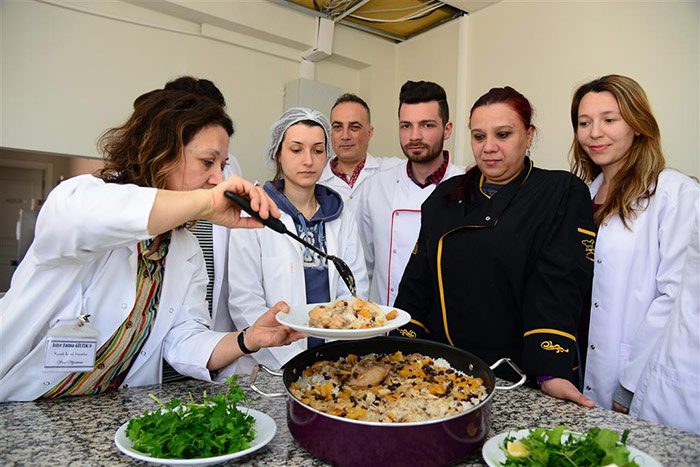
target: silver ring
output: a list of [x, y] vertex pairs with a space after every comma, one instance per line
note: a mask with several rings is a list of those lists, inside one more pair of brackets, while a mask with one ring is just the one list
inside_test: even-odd
[[257, 187], [260, 186], [260, 182], [257, 180], [255, 180], [253, 184], [253, 185]]

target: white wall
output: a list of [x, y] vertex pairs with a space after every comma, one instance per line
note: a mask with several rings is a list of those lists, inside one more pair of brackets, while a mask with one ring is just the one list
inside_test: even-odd
[[[267, 1], [224, 1], [214, 2], [166, 0], [140, 2], [60, 0], [68, 4], [96, 12], [124, 17], [180, 31], [172, 32], [74, 11], [36, 0], [3, 0], [0, 4], [2, 47], [0, 147], [96, 157], [95, 140], [104, 130], [127, 119], [134, 98], [180, 75], [189, 74], [214, 80], [224, 94], [237, 130], [230, 149], [240, 159], [245, 175], [250, 179], [268, 177], [261, 158], [269, 126], [282, 113], [284, 84], [299, 77], [300, 54], [315, 43], [315, 18]], [[371, 106], [375, 134], [369, 150], [376, 155], [401, 155], [397, 132], [398, 89], [408, 79], [434, 80], [445, 87], [455, 125], [467, 125], [456, 119], [459, 92], [467, 95], [465, 108], [492, 86], [510, 84], [525, 94], [535, 104], [540, 135], [534, 154], [539, 166], [564, 169], [572, 134], [568, 115], [571, 95], [575, 86], [606, 73], [622, 73], [637, 79], [648, 93], [661, 127], [669, 165], [700, 176], [698, 2], [522, 2], [504, 1], [470, 15], [466, 22], [467, 61], [466, 82], [457, 82], [460, 21], [452, 21], [399, 45], [343, 26], [336, 27], [333, 56], [316, 65], [316, 80], [362, 95]], [[446, 147], [454, 151], [455, 135]]]
[[536, 108], [536, 124], [541, 132], [533, 153], [537, 165], [552, 168], [568, 168], [567, 155], [573, 135], [569, 114], [571, 97], [577, 86], [606, 74], [622, 74], [637, 80], [647, 93], [661, 128], [662, 141], [668, 165], [696, 176], [700, 175], [699, 62], [699, 1], [621, 2], [564, 1], [548, 2], [504, 1], [473, 14], [469, 20], [468, 103], [472, 103], [491, 87], [510, 85], [524, 94]]
[[[124, 121], [131, 112], [133, 100], [140, 94], [162, 86], [168, 80], [187, 74], [210, 79], [217, 84], [225, 96], [236, 130], [229, 149], [237, 156], [247, 177], [264, 179], [269, 176], [261, 158], [269, 127], [283, 111], [284, 84], [299, 77], [300, 54], [315, 43], [315, 18], [268, 2], [153, 2], [146, 5], [166, 8], [168, 14], [123, 2], [79, 2], [63, 0], [68, 5], [179, 30], [174, 32], [93, 15], [31, 0], [2, 1], [2, 116], [0, 146], [28, 150], [97, 157], [95, 142], [103, 131]], [[375, 90], [366, 96], [378, 121], [386, 120], [394, 92], [395, 48], [393, 43], [339, 25], [336, 31], [335, 46], [337, 57], [317, 64], [316, 80], [341, 87], [345, 91]], [[370, 149], [379, 153], [392, 153], [393, 139], [387, 132], [378, 132]], [[196, 21], [210, 21], [202, 26]]]
[[[450, 120], [457, 124], [455, 120], [457, 96], [457, 63], [459, 28], [459, 21], [451, 21], [398, 45], [396, 96], [394, 116], [395, 122], [397, 122], [398, 103], [398, 96], [401, 85], [408, 80], [417, 81], [421, 80], [432, 81], [442, 86], [446, 91], [450, 113]], [[445, 144], [445, 148], [454, 154], [454, 134]], [[400, 151], [398, 141], [398, 125], [395, 123], [395, 140]]]

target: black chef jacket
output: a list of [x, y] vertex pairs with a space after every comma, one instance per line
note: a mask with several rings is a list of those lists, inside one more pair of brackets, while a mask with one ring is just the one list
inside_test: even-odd
[[476, 166], [474, 201], [464, 199], [448, 202], [445, 196], [463, 182], [465, 175], [454, 177], [440, 184], [422, 206], [422, 222], [419, 237], [402, 279], [395, 306], [412, 314], [411, 322], [393, 334], [432, 339], [465, 349], [491, 364], [502, 357], [511, 357], [529, 376], [547, 375], [571, 379], [577, 364], [576, 330], [583, 304], [591, 289], [595, 232], [589, 190], [583, 182], [568, 172], [537, 169], [527, 157], [522, 173], [491, 197], [482, 192], [483, 177]]

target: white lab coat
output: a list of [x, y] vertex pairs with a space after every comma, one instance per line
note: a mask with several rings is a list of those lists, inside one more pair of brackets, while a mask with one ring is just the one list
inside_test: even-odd
[[[611, 409], [615, 390], [619, 384], [635, 393], [640, 375], [653, 347], [663, 330], [678, 294], [681, 275], [694, 218], [693, 204], [700, 194], [697, 183], [685, 175], [666, 168], [660, 173], [656, 192], [648, 202], [648, 206], [629, 222], [631, 229], [626, 229], [617, 215], [610, 218], [599, 228], [596, 239], [589, 338], [584, 386], [584, 394], [602, 407]], [[590, 186], [591, 198], [595, 196], [603, 181], [602, 173]]]
[[341, 195], [344, 203], [344, 208], [356, 214], [357, 208], [357, 202], [359, 191], [368, 178], [379, 171], [402, 163], [405, 159], [394, 157], [375, 157], [367, 153], [365, 164], [353, 187], [351, 187], [343, 180], [335, 175], [331, 169], [329, 160], [324, 169], [318, 183], [330, 187]]
[[[402, 163], [379, 171], [361, 188], [358, 210], [358, 226], [364, 249], [370, 280], [370, 300], [383, 305], [393, 306], [402, 276], [418, 237], [421, 219], [421, 205], [434, 190], [435, 184], [422, 189], [409, 178], [407, 172], [407, 160]], [[443, 181], [453, 176], [463, 174], [465, 168], [449, 163]]]
[[631, 415], [648, 420], [658, 422], [700, 435], [700, 240], [699, 236], [700, 222], [700, 199], [696, 198], [693, 229], [683, 271], [679, 293], [674, 302], [670, 317], [641, 374], [630, 408]]
[[[218, 331], [228, 332], [236, 330], [228, 311], [228, 252], [230, 233], [230, 229], [226, 227], [217, 225], [212, 225], [212, 237], [214, 269], [214, 280], [212, 298], [212, 320], [214, 324], [214, 329]], [[241, 166], [233, 155], [229, 154], [228, 161], [229, 163], [223, 171], [224, 178], [227, 179], [233, 175], [242, 176]]]
[[[156, 193], [156, 189], [106, 183], [90, 175], [83, 175], [63, 182], [51, 192], [39, 215], [34, 243], [13, 276], [10, 289], [0, 303], [0, 401], [17, 400], [33, 400], [41, 396], [67, 376], [68, 372], [43, 372], [47, 330], [58, 325], [75, 323], [79, 314], [90, 314], [90, 323], [99, 333], [98, 348], [114, 333], [131, 311], [134, 303], [137, 268], [137, 242], [149, 238], [147, 223]], [[163, 357], [181, 373], [205, 380], [211, 380], [206, 365], [214, 348], [225, 334], [208, 330], [211, 324], [205, 299], [207, 276], [201, 251], [193, 235], [185, 230], [176, 230], [172, 234], [165, 270], [158, 313], [150, 334], [122, 384], [136, 386], [160, 383]]]
[[[243, 329], [254, 323], [262, 314], [279, 301], [284, 301], [291, 306], [306, 304], [305, 281], [302, 259], [304, 247], [289, 236], [281, 234], [269, 228], [248, 230], [232, 230], [229, 251], [229, 307], [232, 319], [238, 329]], [[327, 252], [344, 260], [352, 271], [355, 278], [358, 296], [367, 297], [368, 283], [362, 248], [358, 238], [356, 223], [350, 212], [343, 209], [340, 217], [325, 224]], [[255, 363], [260, 363], [277, 370], [291, 358], [307, 348], [307, 341], [303, 339], [283, 347], [261, 349], [257, 352], [239, 359], [225, 370], [225, 374], [236, 373], [249, 373]], [[333, 264], [329, 261], [328, 268], [331, 301], [342, 298], [353, 298]], [[292, 217], [282, 211], [281, 219], [289, 231], [297, 233]]]

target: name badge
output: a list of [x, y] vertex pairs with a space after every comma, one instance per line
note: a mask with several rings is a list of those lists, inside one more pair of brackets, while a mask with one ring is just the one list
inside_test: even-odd
[[44, 367], [45, 372], [86, 372], [94, 370], [98, 332], [87, 324], [87, 316], [81, 315], [77, 323], [70, 325], [58, 326], [49, 330], [47, 334]]

